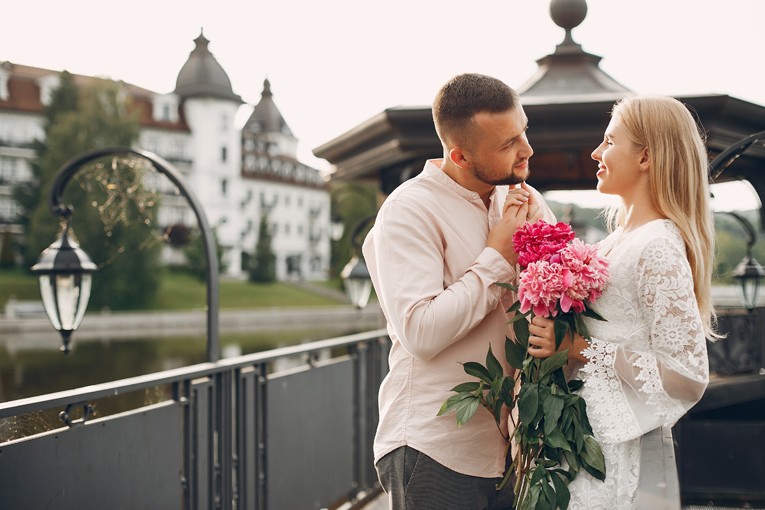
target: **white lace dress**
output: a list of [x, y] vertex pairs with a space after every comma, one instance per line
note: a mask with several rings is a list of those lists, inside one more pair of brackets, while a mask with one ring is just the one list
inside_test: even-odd
[[597, 480], [583, 470], [571, 484], [570, 510], [629, 509], [633, 507], [639, 476], [641, 435], [663, 425], [672, 425], [700, 399], [708, 383], [708, 362], [705, 337], [693, 289], [693, 281], [679, 229], [670, 220], [655, 220], [625, 235], [619, 228], [599, 244], [600, 253], [610, 260], [610, 283], [594, 307], [608, 322], [586, 320], [593, 341], [584, 353], [590, 361], [573, 374], [585, 382], [580, 393], [586, 401], [589, 418], [604, 453], [607, 471], [605, 483]]

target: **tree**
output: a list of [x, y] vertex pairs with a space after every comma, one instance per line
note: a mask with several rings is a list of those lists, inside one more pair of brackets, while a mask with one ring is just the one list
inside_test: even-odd
[[[14, 199], [19, 206], [20, 212], [18, 220], [24, 232], [29, 232], [31, 219], [41, 200], [47, 203], [47, 190], [43, 188], [43, 183], [49, 183], [60, 162], [51, 162], [48, 156], [48, 139], [51, 131], [61, 116], [67, 113], [76, 111], [78, 107], [78, 90], [70, 73], [65, 71], [60, 74], [59, 86], [52, 92], [50, 102], [44, 107], [43, 114], [44, 119], [43, 126], [45, 138], [41, 140], [37, 138], [33, 143], [35, 156], [31, 163], [32, 179], [15, 185], [13, 191]], [[28, 268], [35, 262], [39, 252], [32, 249], [26, 250], [22, 245], [22, 257], [24, 266]]]
[[372, 185], [352, 183], [344, 183], [331, 188], [332, 204], [332, 215], [340, 218], [344, 226], [342, 238], [332, 242], [332, 250], [330, 264], [331, 277], [338, 275], [354, 254], [351, 236], [355, 227], [366, 218], [376, 214], [377, 208], [376, 186]]
[[272, 239], [268, 225], [268, 216], [262, 215], [260, 222], [257, 244], [255, 250], [255, 254], [251, 261], [249, 269], [249, 280], [252, 282], [265, 283], [273, 283], [276, 279], [276, 257], [272, 249]]
[[[186, 258], [188, 271], [194, 276], [203, 281], [205, 280], [207, 263], [203, 240], [198, 228], [192, 230], [184, 247], [183, 252]], [[226, 267], [223, 261], [223, 249], [218, 240], [217, 232], [213, 230], [212, 233], [214, 240], [218, 265], [218, 272], [225, 272]]]
[[[159, 285], [159, 236], [152, 230], [158, 198], [144, 189], [142, 168], [117, 158], [106, 158], [78, 171], [65, 190], [64, 203], [73, 205], [72, 227], [82, 247], [100, 268], [94, 276], [90, 304], [93, 308], [132, 309], [139, 308], [154, 295]], [[35, 257], [54, 240], [57, 228], [49, 210], [48, 195], [53, 177], [62, 164], [79, 154], [97, 148], [111, 146], [131, 146], [139, 131], [137, 120], [127, 112], [118, 84], [105, 80], [99, 80], [79, 91], [77, 110], [59, 110], [48, 127], [45, 148], [40, 157], [40, 185], [37, 205], [30, 219], [27, 239], [29, 257]]]

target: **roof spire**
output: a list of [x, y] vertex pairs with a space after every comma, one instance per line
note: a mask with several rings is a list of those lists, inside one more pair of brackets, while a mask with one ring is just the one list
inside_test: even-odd
[[550, 15], [555, 24], [566, 30], [564, 39], [556, 48], [556, 53], [565, 52], [582, 52], [581, 45], [574, 41], [572, 35], [572, 29], [580, 25], [586, 17], [587, 11], [587, 7], [586, 0], [551, 0], [550, 9]]
[[538, 60], [538, 71], [516, 90], [527, 100], [532, 97], [544, 102], [560, 101], [565, 102], [588, 101], [599, 97], [620, 98], [632, 92], [612, 78], [599, 67], [601, 57], [584, 51], [580, 45], [574, 41], [571, 34], [572, 30], [583, 22], [587, 13], [586, 0], [550, 0], [550, 15], [554, 22], [566, 31], [563, 41], [557, 46], [554, 52]]

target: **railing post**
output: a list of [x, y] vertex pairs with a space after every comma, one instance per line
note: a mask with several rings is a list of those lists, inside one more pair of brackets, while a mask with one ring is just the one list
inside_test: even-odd
[[266, 428], [267, 390], [268, 379], [267, 378], [268, 365], [264, 363], [256, 365], [255, 418], [255, 445], [256, 449], [255, 462], [255, 474], [257, 482], [257, 489], [255, 501], [255, 510], [267, 510], [267, 474], [266, 470], [267, 462], [267, 432]]

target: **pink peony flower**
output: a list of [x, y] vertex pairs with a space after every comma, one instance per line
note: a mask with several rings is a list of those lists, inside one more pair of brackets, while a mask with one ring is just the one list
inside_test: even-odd
[[518, 298], [520, 302], [520, 312], [525, 313], [531, 310], [538, 316], [555, 317], [558, 312], [558, 303], [566, 290], [573, 282], [573, 276], [570, 270], [560, 264], [542, 260], [530, 263], [520, 275], [518, 289]]
[[517, 230], [513, 237], [513, 243], [516, 251], [519, 255], [518, 262], [520, 266], [525, 267], [537, 261], [548, 260], [566, 246], [575, 236], [569, 224], [561, 222], [554, 225], [540, 220], [532, 224], [525, 224]]
[[573, 276], [571, 285], [566, 289], [561, 297], [560, 304], [561, 309], [564, 313], [571, 311], [580, 313], [584, 311], [586, 301], [593, 302], [600, 296], [608, 281], [608, 264], [606, 260], [598, 256], [596, 247], [585, 243], [578, 239], [574, 239], [571, 243], [566, 246], [560, 253], [561, 264], [570, 270]]

